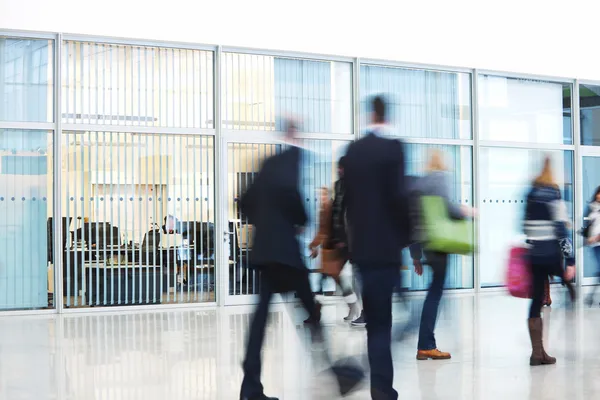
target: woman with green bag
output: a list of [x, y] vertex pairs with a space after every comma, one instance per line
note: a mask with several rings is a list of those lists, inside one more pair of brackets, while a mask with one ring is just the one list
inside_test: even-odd
[[[425, 176], [416, 179], [412, 191], [420, 197], [415, 201], [420, 204], [415, 208], [420, 221], [417, 223], [418, 239], [415, 244], [411, 245], [410, 250], [416, 272], [419, 276], [423, 274], [422, 260], [424, 246], [425, 263], [431, 266], [433, 273], [433, 279], [424, 303], [420, 323], [417, 358], [419, 360], [432, 360], [450, 359], [452, 354], [438, 350], [435, 338], [434, 331], [447, 272], [448, 260], [452, 245], [445, 244], [438, 240], [437, 245], [431, 240], [437, 225], [441, 227], [443, 223], [453, 220], [457, 222], [474, 215], [474, 209], [450, 203], [450, 195], [449, 178], [442, 154], [439, 150], [433, 150], [430, 155]], [[434, 208], [438, 208], [439, 217], [435, 215]], [[458, 227], [459, 230], [469, 229]]]

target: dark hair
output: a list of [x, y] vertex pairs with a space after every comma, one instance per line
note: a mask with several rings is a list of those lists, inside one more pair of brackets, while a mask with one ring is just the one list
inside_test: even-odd
[[382, 123], [386, 121], [386, 104], [385, 100], [383, 96], [377, 95], [372, 100], [372, 110], [374, 114], [374, 118], [376, 123]]
[[346, 160], [345, 156], [342, 156], [338, 161], [338, 168], [342, 168], [342, 170], [345, 166], [345, 160]]
[[591, 202], [596, 202], [596, 199], [599, 194], [600, 194], [600, 186], [596, 188], [595, 193], [592, 199], [591, 198]]

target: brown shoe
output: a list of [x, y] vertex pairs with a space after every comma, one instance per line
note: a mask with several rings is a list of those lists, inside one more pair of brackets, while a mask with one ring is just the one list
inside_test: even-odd
[[417, 360], [429, 360], [427, 359], [436, 360], [444, 360], [451, 359], [451, 354], [446, 352], [441, 352], [441, 351], [437, 349], [433, 349], [431, 350], [418, 350], [417, 357], [416, 355]]

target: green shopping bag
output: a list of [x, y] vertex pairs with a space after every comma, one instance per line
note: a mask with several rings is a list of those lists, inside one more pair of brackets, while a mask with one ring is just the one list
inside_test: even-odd
[[421, 199], [421, 210], [425, 239], [425, 248], [430, 251], [452, 254], [459, 254], [464, 255], [472, 253], [474, 249], [473, 240], [473, 225], [471, 220], [454, 220], [450, 218], [445, 199], [438, 196], [423, 196]]

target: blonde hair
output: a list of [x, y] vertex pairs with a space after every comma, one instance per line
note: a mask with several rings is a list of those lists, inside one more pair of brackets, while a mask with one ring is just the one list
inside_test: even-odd
[[550, 157], [546, 156], [544, 160], [543, 167], [541, 172], [535, 179], [533, 184], [540, 186], [559, 187], [554, 177], [552, 166], [552, 161]]
[[429, 157], [428, 162], [426, 168], [426, 172], [446, 171], [447, 169], [442, 151], [438, 149], [432, 149], [429, 153]]

